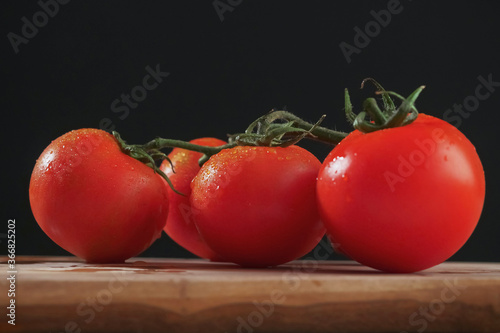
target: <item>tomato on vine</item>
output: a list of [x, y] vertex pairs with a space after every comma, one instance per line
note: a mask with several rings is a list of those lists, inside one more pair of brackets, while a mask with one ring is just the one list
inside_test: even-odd
[[[115, 133], [123, 151], [134, 157], [150, 161], [167, 158], [158, 171], [164, 170], [171, 177], [165, 177], [173, 191], [184, 194], [184, 199], [171, 192], [170, 199], [173, 203], [172, 212], [176, 210], [175, 205], [180, 205], [186, 210], [173, 214], [167, 222], [166, 231], [183, 246], [202, 257], [236, 263], [244, 266], [261, 267], [278, 265], [305, 255], [321, 240], [325, 230], [319, 218], [315, 195], [316, 179], [321, 164], [317, 158], [306, 150], [293, 144], [305, 137], [312, 137], [317, 140], [331, 142], [345, 137], [344, 133], [328, 130], [316, 124], [310, 124], [284, 111], [276, 111], [259, 118], [242, 133], [231, 135], [227, 144], [212, 147], [210, 142], [186, 142], [170, 139], [157, 138], [143, 145], [128, 145]], [[159, 151], [167, 147], [176, 147], [204, 154], [200, 160], [203, 165], [196, 175], [199, 154], [189, 153], [175, 150], [167, 157]], [[191, 186], [191, 192], [185, 188], [195, 173]], [[193, 221], [195, 225], [185, 222], [185, 217]]]
[[[369, 79], [378, 87], [385, 109], [380, 110], [375, 99], [367, 99], [359, 115], [355, 115], [346, 89], [346, 116], [356, 129], [348, 135], [321, 127], [307, 122], [285, 111], [273, 111], [257, 119], [244, 132], [230, 136], [228, 142], [210, 138], [197, 139], [190, 142], [158, 138], [143, 145], [128, 145], [115, 132], [111, 135], [101, 130], [85, 129], [69, 132], [51, 143], [37, 161], [31, 177], [29, 195], [33, 213], [42, 230], [64, 249], [90, 262], [121, 262], [144, 251], [164, 231], [177, 243], [202, 258], [232, 262], [247, 267], [276, 266], [301, 257], [313, 249], [326, 232], [340, 252], [365, 265], [387, 272], [415, 272], [441, 263], [458, 251], [471, 235], [481, 215], [485, 193], [484, 171], [474, 147], [460, 131], [442, 120], [418, 112], [413, 104], [424, 87], [419, 88], [407, 98], [385, 90], [374, 80]], [[295, 144], [304, 137], [337, 145], [322, 163], [311, 153]], [[391, 95], [404, 100], [399, 108], [395, 108]], [[176, 147], [168, 157], [159, 150], [167, 147]], [[159, 168], [155, 162], [165, 159]]]
[[[171, 186], [166, 185], [169, 193], [169, 213], [166, 224], [164, 229], [171, 239], [190, 252], [202, 258], [213, 260], [217, 260], [217, 254], [211, 249], [206, 244], [202, 239], [193, 221], [193, 214], [190, 202], [191, 187], [190, 185], [192, 180], [200, 170], [199, 161], [203, 154], [198, 152], [180, 148], [174, 148], [168, 155], [169, 160], [164, 160], [159, 168], [167, 175], [176, 190], [182, 193], [182, 195], [174, 192]], [[202, 138], [189, 141], [193, 144], [214, 147], [223, 145], [227, 142], [214, 138]]]
[[[480, 217], [485, 197], [485, 179], [481, 162], [473, 145], [460, 131], [443, 120], [417, 112], [413, 104], [423, 87], [418, 89], [406, 99], [396, 94], [384, 91], [377, 83], [384, 99], [385, 111], [379, 110], [374, 99], [367, 100], [364, 105], [365, 111], [356, 116], [352, 113], [349, 99], [346, 91], [346, 110], [356, 129], [333, 149], [324, 162], [318, 177], [317, 189], [318, 201], [321, 217], [332, 240], [349, 257], [365, 265], [388, 272], [415, 272], [434, 266], [446, 260], [459, 250], [470, 237]], [[404, 100], [397, 111], [390, 98], [390, 93]], [[365, 119], [368, 114], [371, 118]]]
[[144, 251], [161, 235], [168, 213], [168, 195], [163, 180], [152, 168], [122, 152], [118, 141], [107, 132], [95, 129], [81, 129], [69, 132], [54, 140], [42, 153], [36, 163], [30, 180], [29, 195], [33, 215], [41, 228], [54, 242], [69, 252], [89, 262], [98, 263], [121, 262]]
[[289, 147], [241, 146], [223, 150], [210, 158], [203, 166], [192, 182], [191, 202], [194, 220], [204, 240], [223, 260], [250, 267], [258, 267], [275, 266], [301, 257], [313, 249], [321, 239], [325, 232], [324, 227], [319, 218], [315, 194], [316, 180], [321, 163], [317, 158], [305, 149], [293, 145]]

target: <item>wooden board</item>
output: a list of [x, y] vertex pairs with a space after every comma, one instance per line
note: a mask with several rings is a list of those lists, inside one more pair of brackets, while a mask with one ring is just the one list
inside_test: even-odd
[[[15, 279], [16, 326], [8, 324], [4, 314], [0, 326], [0, 332], [277, 332], [500, 332], [500, 263], [445, 263], [423, 272], [412, 274], [386, 274], [348, 261], [298, 261], [272, 269], [243, 269], [235, 265], [194, 260], [135, 258], [122, 265], [89, 265], [71, 257], [17, 257]], [[4, 310], [9, 301], [7, 295], [9, 280], [2, 278], [1, 305]], [[0, 271], [8, 276], [9, 269], [6, 264], [1, 264]], [[3, 256], [2, 263], [8, 259]]]

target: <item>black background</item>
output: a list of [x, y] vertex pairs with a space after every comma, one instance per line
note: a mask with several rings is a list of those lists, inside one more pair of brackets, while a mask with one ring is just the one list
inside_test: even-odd
[[[391, 15], [391, 19], [348, 64], [339, 46], [342, 41], [354, 45], [355, 26], [362, 29], [375, 18], [370, 12], [386, 9], [389, 1], [230, 1], [232, 11], [225, 11], [221, 20], [211, 1], [72, 1], [59, 7], [59, 11], [25, 44], [20, 44], [17, 54], [8, 38], [10, 32], [21, 36], [24, 16], [33, 23], [33, 15], [42, 9], [36, 1], [3, 1], [1, 13], [2, 35], [1, 49], [2, 171], [2, 219], [5, 231], [8, 219], [16, 219], [17, 253], [43, 255], [66, 254], [43, 233], [34, 220], [29, 207], [28, 190], [30, 175], [36, 159], [51, 140], [73, 129], [98, 126], [107, 117], [128, 142], [143, 143], [157, 136], [189, 140], [195, 137], [212, 136], [224, 138], [227, 133], [242, 132], [251, 121], [271, 109], [284, 107], [309, 121], [314, 121], [326, 113], [325, 126], [346, 131], [350, 128], [343, 115], [343, 89], [349, 87], [355, 111], [359, 111], [363, 99], [373, 95], [374, 88], [358, 89], [364, 77], [374, 77], [387, 88], [406, 96], [423, 83], [427, 86], [417, 103], [419, 111], [443, 118], [446, 111], [475, 93], [479, 75], [500, 82], [498, 16], [500, 4], [494, 1], [417, 1], [401, 0], [401, 13]], [[466, 117], [460, 116], [459, 128], [475, 145], [484, 165], [487, 187], [485, 207], [477, 229], [469, 241], [452, 259], [457, 260], [500, 261], [498, 198], [498, 131], [500, 87]], [[122, 120], [111, 108], [111, 103], [142, 83], [146, 66], [157, 67], [171, 74]], [[164, 236], [142, 255], [166, 257], [182, 257], [190, 255]], [[316, 144], [306, 144], [322, 160], [331, 148]]]

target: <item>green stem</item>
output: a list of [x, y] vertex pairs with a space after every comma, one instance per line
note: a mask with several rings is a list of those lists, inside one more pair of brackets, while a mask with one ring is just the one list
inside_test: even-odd
[[353, 124], [357, 116], [353, 111], [353, 108], [348, 91], [347, 87], [344, 92], [345, 112], [346, 117], [349, 123]]
[[236, 146], [236, 143], [230, 143], [220, 146], [213, 147], [209, 146], [204, 146], [191, 143], [180, 140], [160, 138], [157, 138], [145, 144], [140, 146], [146, 151], [159, 150], [166, 148], [180, 148], [184, 149], [198, 152], [210, 156], [216, 154], [224, 149], [232, 148]]
[[366, 78], [362, 81], [361, 86], [362, 90], [366, 81], [372, 82], [378, 90], [376, 93], [382, 95], [382, 98], [384, 106], [384, 110], [389, 111], [387, 112], [392, 112], [396, 110], [394, 103], [391, 98], [389, 93], [387, 93], [383, 87], [376, 80], [372, 78]]
[[397, 97], [403, 101], [399, 109], [392, 117], [388, 122], [388, 127], [395, 127], [410, 123], [415, 119], [419, 112], [413, 112], [416, 111], [414, 105], [416, 100], [422, 91], [426, 87], [422, 85], [414, 91], [411, 95], [406, 98], [396, 93], [392, 92], [385, 92], [392, 95]]
[[375, 123], [366, 120], [367, 114], [367, 112], [363, 111], [361, 112], [360, 112], [356, 118], [353, 123], [353, 127], [358, 130], [364, 133], [367, 133], [375, 131], [381, 128], [380, 127], [379, 125], [375, 125]]
[[[406, 98], [396, 93], [389, 91], [385, 91], [378, 82], [371, 78], [368, 78], [362, 81], [362, 88], [365, 82], [370, 81], [377, 87], [376, 95], [382, 95], [384, 110], [380, 110], [375, 99], [371, 98], [366, 99], [363, 104], [363, 111], [356, 115], [352, 112], [352, 105], [346, 88], [345, 91], [345, 103], [346, 115], [349, 121], [353, 119], [352, 123], [354, 128], [364, 133], [367, 133], [379, 130], [407, 125], [413, 122], [418, 116], [418, 112], [414, 104], [419, 95], [426, 86], [421, 86], [414, 91], [410, 96]], [[396, 109], [391, 97], [391, 95], [397, 97], [403, 101], [401, 105]]]
[[303, 130], [309, 131], [313, 136], [305, 136], [316, 141], [335, 145], [341, 142], [348, 134], [348, 133], [332, 130], [325, 127], [320, 126], [316, 126], [302, 119], [287, 111], [281, 110], [271, 112], [269, 115], [268, 120], [273, 121], [278, 119], [282, 119], [287, 121], [291, 121], [294, 123], [294, 127], [299, 128]]
[[373, 120], [376, 125], [380, 125], [385, 123], [387, 122], [387, 118], [384, 114], [379, 108], [377, 104], [377, 101], [373, 98], [369, 98], [364, 101], [363, 105], [364, 109]]
[[[227, 144], [215, 147], [199, 145], [180, 140], [160, 138], [154, 139], [142, 145], [129, 145], [123, 140], [117, 132], [113, 132], [113, 134], [124, 153], [140, 161], [149, 166], [163, 177], [173, 189], [172, 184], [168, 178], [157, 165], [158, 160], [167, 160], [171, 162], [166, 154], [160, 151], [165, 148], [179, 148], [202, 153], [199, 163], [201, 165], [211, 156], [225, 149], [229, 149], [239, 145], [255, 146], [286, 147], [296, 143], [305, 137], [330, 144], [337, 144], [348, 135], [346, 133], [335, 131], [319, 126], [324, 116], [316, 123], [312, 124], [305, 121], [286, 111], [274, 111], [260, 117], [249, 126], [245, 132], [229, 136], [229, 141]], [[276, 121], [286, 121], [286, 123]]]

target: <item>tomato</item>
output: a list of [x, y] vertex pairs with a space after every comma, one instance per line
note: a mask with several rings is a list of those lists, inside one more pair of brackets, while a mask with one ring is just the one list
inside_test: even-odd
[[[217, 260], [217, 256], [214, 251], [209, 248], [202, 239], [192, 219], [192, 211], [190, 201], [191, 188], [190, 184], [200, 169], [198, 161], [203, 155], [200, 153], [179, 148], [175, 148], [168, 156], [171, 161], [174, 168], [173, 171], [170, 164], [167, 160], [163, 161], [160, 168], [169, 178], [174, 188], [186, 196], [175, 193], [167, 184], [167, 189], [169, 193], [169, 213], [166, 224], [164, 229], [171, 239], [190, 252], [200, 257], [213, 260]], [[190, 143], [207, 146], [220, 146], [226, 144], [224, 141], [213, 138], [201, 138], [190, 141]]]
[[325, 160], [318, 177], [317, 192], [320, 213], [331, 239], [343, 252], [356, 261], [379, 270], [391, 272], [413, 272], [425, 269], [441, 263], [457, 252], [468, 239], [478, 223], [485, 197], [485, 180], [482, 165], [474, 147], [466, 137], [454, 127], [442, 120], [420, 113], [414, 122], [405, 126], [381, 130], [366, 134], [356, 130], [335, 147]]
[[231, 149], [226, 149], [211, 157], [203, 166], [192, 182], [191, 202], [194, 220], [203, 239], [223, 260], [250, 267], [275, 266], [298, 258], [306, 254], [316, 246], [326, 231], [320, 220], [316, 202], [315, 183], [321, 164], [316, 157], [306, 150], [297, 146], [292, 146], [285, 148], [239, 146]]
[[69, 252], [89, 262], [102, 263], [121, 262], [144, 251], [160, 236], [168, 214], [168, 196], [163, 179], [148, 166], [123, 153], [114, 137], [108, 133], [98, 129], [81, 129], [66, 133], [52, 142], [42, 153], [35, 165], [31, 178], [29, 192], [31, 207], [35, 218], [42, 230], [56, 243]]

